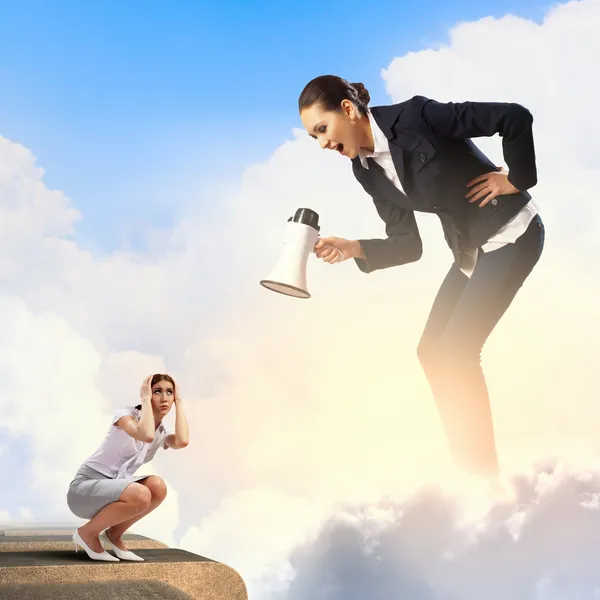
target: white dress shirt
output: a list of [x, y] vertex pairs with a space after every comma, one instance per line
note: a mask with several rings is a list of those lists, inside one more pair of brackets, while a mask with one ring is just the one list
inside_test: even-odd
[[[374, 140], [374, 149], [372, 153], [361, 149], [358, 155], [363, 167], [368, 169], [367, 158], [371, 158], [379, 164], [388, 178], [401, 192], [405, 193], [395, 168], [389, 147], [389, 142], [370, 112], [367, 112]], [[532, 199], [522, 209], [481, 247], [483, 252], [489, 252], [500, 248], [509, 243], [514, 243], [525, 231], [538, 211]], [[472, 270], [462, 269], [467, 276], [471, 276]]]
[[133, 406], [120, 409], [115, 414], [104, 439], [96, 451], [85, 460], [84, 464], [111, 478], [127, 478], [132, 476], [141, 465], [149, 462], [153, 459], [156, 452], [161, 446], [167, 448], [164, 444], [167, 433], [162, 422], [155, 431], [153, 442], [147, 443], [135, 439], [115, 424], [123, 416], [132, 416], [138, 422], [142, 411]]

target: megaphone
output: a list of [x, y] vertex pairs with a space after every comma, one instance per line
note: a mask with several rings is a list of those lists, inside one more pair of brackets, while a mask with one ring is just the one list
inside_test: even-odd
[[306, 208], [298, 208], [293, 216], [288, 219], [283, 239], [284, 249], [280, 259], [267, 278], [260, 281], [261, 285], [270, 290], [292, 297], [307, 299], [311, 297], [308, 291], [306, 273], [308, 257], [313, 250], [319, 236], [319, 215], [313, 210]]

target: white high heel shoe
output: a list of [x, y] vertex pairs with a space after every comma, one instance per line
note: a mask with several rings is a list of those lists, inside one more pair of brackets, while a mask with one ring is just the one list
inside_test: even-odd
[[111, 544], [113, 550], [119, 559], [140, 562], [144, 561], [144, 559], [130, 551], [125, 551], [118, 548], [110, 539], [107, 533], [107, 530], [105, 530], [100, 534], [100, 538]]
[[77, 529], [73, 535], [73, 540], [75, 544], [76, 553], [79, 545], [88, 555], [92, 560], [95, 560], [111, 562], [119, 562], [119, 559], [117, 557], [113, 556], [104, 550], [100, 553], [93, 551], [84, 541], [79, 534]]

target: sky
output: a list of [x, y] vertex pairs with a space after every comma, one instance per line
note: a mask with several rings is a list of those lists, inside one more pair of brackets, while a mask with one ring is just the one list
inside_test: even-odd
[[[591, 599], [600, 595], [599, 453], [596, 359], [600, 345], [596, 185], [599, 176], [600, 126], [593, 118], [600, 94], [595, 78], [600, 2], [585, 0], [560, 4], [496, 3], [492, 6], [431, 2], [424, 8], [381, 2], [376, 11], [335, 2], [291, 5], [280, 3], [127, 3], [2, 2], [0, 8], [0, 367], [2, 378], [0, 441], [0, 523], [76, 522], [64, 500], [74, 472], [102, 439], [116, 407], [137, 403], [139, 386], [148, 372], [170, 372], [182, 389], [192, 439], [186, 450], [160, 453], [146, 471], [161, 474], [169, 485], [166, 502], [138, 525], [136, 532], [232, 565], [245, 578], [252, 600], [379, 600], [395, 594], [421, 600], [491, 598], [534, 600]], [[278, 259], [285, 222], [297, 207], [308, 206], [320, 213], [323, 234], [355, 238], [384, 236], [382, 223], [342, 157], [322, 152], [299, 126], [297, 96], [309, 78], [329, 71], [366, 84], [374, 104], [399, 102], [417, 93], [441, 100], [517, 101], [533, 112], [539, 183], [532, 191], [547, 229], [545, 254], [484, 348], [483, 362], [490, 389], [503, 476], [516, 495], [514, 503], [489, 498], [475, 481], [451, 468], [432, 399], [416, 358], [416, 345], [433, 298], [452, 259], [434, 215], [417, 215], [426, 250], [419, 262], [365, 276], [350, 262], [332, 266], [309, 260], [310, 301], [300, 301], [273, 294], [257, 285]], [[498, 136], [475, 141], [499, 165], [503, 160]]]
[[[120, 246], [140, 248], [146, 243], [138, 231], [148, 224], [160, 227], [172, 226], [179, 206], [188, 202], [202, 210], [210, 210], [216, 188], [238, 181], [246, 165], [267, 159], [275, 146], [290, 136], [290, 127], [299, 125], [296, 104], [299, 92], [309, 79], [323, 72], [338, 72], [353, 80], [369, 79], [374, 100], [385, 101], [385, 88], [377, 73], [390, 57], [446, 41], [448, 28], [458, 20], [502, 15], [520, 6], [515, 0], [476, 5], [466, 0], [456, 4], [433, 0], [425, 11], [389, 0], [380, 3], [370, 25], [366, 24], [360, 10], [341, 1], [292, 3], [272, 2], [121, 2], [33, 1], [1, 1], [0, 130], [31, 149], [44, 167], [48, 184], [77, 199], [84, 216], [74, 235], [100, 254]], [[541, 20], [545, 4], [537, 1], [518, 8], [522, 16]]]

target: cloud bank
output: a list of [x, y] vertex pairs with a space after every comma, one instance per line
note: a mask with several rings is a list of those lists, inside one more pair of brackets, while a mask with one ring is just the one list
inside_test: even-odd
[[466, 504], [437, 490], [422, 490], [409, 501], [400, 505], [392, 501], [353, 508], [332, 518], [323, 529], [315, 542], [296, 551], [293, 561], [296, 574], [286, 597], [290, 600], [305, 598], [336, 600], [382, 599], [395, 597], [422, 600], [452, 599], [471, 600], [482, 598], [497, 600], [509, 598], [521, 599], [596, 598], [600, 589], [600, 562], [594, 549], [600, 535], [598, 512], [599, 477], [573, 472], [548, 469], [528, 478], [522, 477], [515, 481], [522, 502], [516, 507], [497, 506], [474, 519], [464, 519]]

